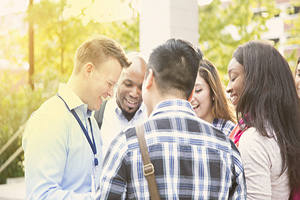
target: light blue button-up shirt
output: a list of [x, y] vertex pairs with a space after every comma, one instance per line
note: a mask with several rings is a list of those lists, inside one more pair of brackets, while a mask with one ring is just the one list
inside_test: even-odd
[[[65, 84], [60, 84], [58, 93], [61, 98], [54, 96], [45, 102], [29, 119], [24, 133], [22, 142], [25, 158], [25, 172], [26, 194], [26, 199], [81, 199], [81, 200], [93, 198], [92, 188], [96, 190], [99, 186], [99, 180], [102, 162], [102, 145], [99, 128], [87, 105], [83, 103], [79, 97]], [[90, 126], [88, 122], [88, 117], [91, 117], [92, 127], [98, 155], [99, 164], [98, 168], [94, 166], [94, 154], [80, 126], [70, 111], [62, 100], [63, 99], [70, 109], [74, 109], [85, 127], [91, 136]]]
[[139, 108], [136, 112], [133, 118], [129, 121], [126, 118], [123, 114], [121, 109], [118, 106], [115, 98], [111, 98], [113, 99], [109, 99], [106, 105], [103, 116], [103, 120], [101, 128], [101, 133], [103, 144], [103, 156], [105, 156], [109, 146], [111, 142], [119, 133], [123, 131], [127, 128], [131, 126], [139, 124], [143, 122], [148, 118], [146, 108], [143, 102]]

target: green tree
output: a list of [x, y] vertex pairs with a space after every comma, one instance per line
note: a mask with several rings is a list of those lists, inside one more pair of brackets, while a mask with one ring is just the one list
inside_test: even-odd
[[199, 40], [200, 46], [204, 53], [204, 56], [215, 64], [219, 71], [223, 81], [227, 83], [227, 66], [232, 56], [233, 51], [237, 48], [237, 46], [253, 39], [260, 39], [263, 32], [267, 31], [266, 21], [272, 17], [278, 12], [275, 8], [275, 1], [239, 0], [232, 0], [229, 2], [222, 2], [219, 0], [213, 0], [211, 4], [205, 6], [199, 7]]
[[86, 17], [85, 8], [82, 8], [81, 15], [72, 17], [65, 18], [63, 14], [68, 5], [66, 0], [55, 1], [47, 0], [43, 0], [34, 5], [34, 12], [33, 10], [35, 29], [35, 69], [37, 74], [43, 71], [47, 68], [51, 68], [56, 71], [59, 71], [60, 77], [61, 80], [65, 80], [70, 74], [73, 68], [73, 60], [76, 49], [83, 41], [92, 36], [98, 34], [103, 34], [113, 38], [120, 43], [127, 50], [138, 50], [139, 43], [138, 42], [139, 35], [138, 28], [138, 18], [134, 18], [130, 20], [105, 23], [100, 23], [93, 20], [86, 24], [83, 24], [82, 19]]
[[[292, 27], [291, 28], [288, 32], [289, 32], [290, 36], [287, 41], [287, 45], [294, 45], [296, 48], [286, 56], [289, 61], [290, 61], [290, 65], [293, 71], [296, 67], [297, 60], [300, 55], [300, 50], [299, 52], [300, 44], [300, 34], [299, 36], [300, 30], [300, 12], [298, 12], [296, 18], [284, 22], [288, 25]], [[292, 2], [291, 10], [287, 11], [290, 12], [292, 15], [295, 11], [295, 9], [300, 9], [300, 2], [295, 0]]]
[[[54, 1], [50, 0], [43, 0], [33, 4], [30, 14], [34, 22], [34, 73], [32, 80], [35, 87], [33, 91], [28, 84], [18, 84], [22, 76], [25, 81], [28, 81], [27, 70], [21, 75], [17, 75], [10, 72], [0, 74], [0, 80], [2, 84], [0, 88], [0, 147], [2, 147], [9, 139], [27, 120], [33, 111], [34, 111], [47, 99], [56, 93], [59, 82], [66, 82], [73, 68], [73, 61], [75, 52], [78, 46], [89, 37], [98, 34], [103, 34], [113, 38], [123, 46], [126, 51], [139, 51], [139, 31], [138, 22], [139, 18], [135, 17], [129, 20], [101, 23], [91, 19], [88, 23], [84, 23], [83, 20], [86, 14], [83, 7], [81, 15], [66, 18], [63, 14], [68, 7], [67, 0]], [[18, 30], [10, 30], [8, 35], [0, 36], [0, 45], [1, 43], [0, 55], [9, 61], [12, 65], [21, 67], [29, 61], [28, 52], [28, 34], [24, 34]], [[24, 175], [23, 168], [23, 163], [24, 157], [22, 153], [0, 174], [0, 183], [5, 183], [7, 177], [14, 177]], [[4, 163], [21, 144], [21, 136], [0, 156], [0, 166]], [[25, 17], [23, 22], [28, 23], [29, 17]]]
[[[25, 123], [33, 111], [37, 109], [41, 102], [48, 98], [46, 91], [50, 92], [51, 88], [47, 88], [52, 84], [47, 84], [47, 87], [43, 88], [37, 86], [33, 92], [29, 84], [25, 84], [20, 82], [20, 80], [25, 80], [26, 75], [26, 71], [15, 71], [15, 73], [10, 72], [6, 71], [1, 73], [0, 76], [1, 85], [0, 90], [0, 147], [3, 147], [10, 138], [17, 132], [21, 125]], [[6, 181], [7, 177], [18, 177], [24, 175], [23, 168], [23, 163], [24, 157], [22, 152], [5, 170], [1, 172], [0, 179], [0, 184], [7, 182]], [[7, 160], [21, 145], [21, 135], [0, 155], [0, 166], [4, 164]]]

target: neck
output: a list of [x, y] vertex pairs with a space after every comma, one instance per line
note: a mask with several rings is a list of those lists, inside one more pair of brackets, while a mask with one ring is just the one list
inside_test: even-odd
[[[159, 94], [157, 95], [155, 96], [157, 97], [154, 97], [151, 95], [153, 97], [152, 100], [152, 105], [151, 109], [152, 107], [151, 112], [153, 111], [153, 110], [160, 102], [170, 100], [178, 99], [182, 100], [186, 100], [187, 99], [179, 95], [175, 94], [169, 94], [161, 95], [163, 94]], [[150, 114], [150, 110], [149, 109], [148, 114]]]
[[209, 115], [205, 117], [204, 116], [203, 120], [209, 123], [212, 123], [214, 119], [213, 115]]
[[79, 77], [72, 75], [71, 76], [68, 81], [67, 84], [69, 88], [73, 90], [80, 99], [85, 103], [84, 97], [85, 95], [83, 88], [82, 81], [79, 80]]
[[130, 121], [134, 116], [136, 112], [132, 113], [126, 113], [122, 112], [122, 113], [127, 120]]

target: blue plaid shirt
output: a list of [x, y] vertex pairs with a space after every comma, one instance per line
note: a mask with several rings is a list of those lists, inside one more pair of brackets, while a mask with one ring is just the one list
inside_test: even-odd
[[235, 126], [236, 124], [233, 122], [229, 120], [215, 118], [212, 123], [214, 127], [215, 127], [220, 130], [226, 135], [229, 136], [229, 135]]
[[[225, 135], [211, 125], [203, 121], [196, 116], [189, 102], [182, 100], [168, 100], [158, 104], [148, 119], [144, 124], [145, 137], [149, 152], [150, 157], [155, 169], [155, 175], [161, 199], [246, 199], [246, 188], [242, 163], [240, 155], [234, 143]], [[150, 199], [147, 181], [143, 174], [143, 164], [136, 135], [135, 128], [131, 127], [118, 135], [112, 143], [109, 149], [104, 162], [101, 178], [100, 189], [101, 193], [100, 199]]]

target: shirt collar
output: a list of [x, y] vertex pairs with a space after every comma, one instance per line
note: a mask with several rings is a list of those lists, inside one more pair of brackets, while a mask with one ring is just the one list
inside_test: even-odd
[[185, 113], [189, 115], [196, 116], [196, 115], [191, 105], [187, 100], [177, 99], [174, 99], [170, 100], [166, 100], [159, 103], [156, 106], [148, 118], [156, 116], [158, 114], [165, 113], [169, 113], [173, 112], [178, 113], [178, 112]]
[[[117, 115], [119, 119], [125, 119], [125, 117], [122, 112], [122, 111], [119, 107], [116, 102], [116, 98], [114, 98], [112, 99], [113, 103], [113, 104], [115, 108], [115, 112]], [[133, 118], [131, 119], [133, 119], [137, 116], [141, 115], [145, 110], [145, 106], [143, 102], [142, 102], [135, 114]]]
[[90, 117], [92, 113], [92, 111], [88, 109], [88, 107], [86, 103], [85, 105], [82, 101], [74, 91], [66, 84], [60, 83], [58, 92], [59, 96], [63, 99], [69, 108], [71, 110], [80, 107], [84, 108], [85, 111], [88, 117]]

